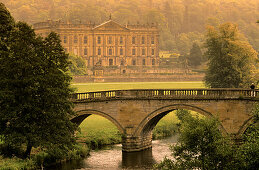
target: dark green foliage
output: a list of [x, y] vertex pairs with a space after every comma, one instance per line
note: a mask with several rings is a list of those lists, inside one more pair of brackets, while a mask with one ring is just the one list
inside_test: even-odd
[[[3, 138], [5, 144], [18, 147], [26, 146], [25, 157], [29, 156], [31, 151], [32, 147], [51, 147], [55, 144], [61, 148], [69, 148], [73, 143], [74, 138], [73, 135], [76, 128], [68, 119], [74, 114], [72, 108], [72, 104], [69, 99], [72, 92], [70, 85], [71, 77], [66, 73], [68, 69], [68, 56], [61, 45], [57, 34], [52, 33], [44, 39], [36, 36], [32, 28], [25, 23], [20, 22], [13, 25], [9, 34], [4, 33], [6, 36], [5, 50], [1, 43], [0, 54], [4, 53], [6, 55], [0, 55], [0, 118], [0, 134]], [[10, 24], [10, 20], [6, 20], [1, 26]], [[6, 9], [1, 6], [1, 11]]]
[[169, 122], [165, 123], [159, 126], [156, 126], [152, 132], [152, 138], [153, 140], [167, 138], [165, 137], [169, 137], [175, 134], [176, 133], [178, 128], [177, 129], [177, 125], [172, 122]]
[[234, 170], [238, 169], [251, 170], [257, 170], [259, 166], [259, 122], [258, 124], [259, 116], [259, 105], [257, 105], [253, 111], [253, 124], [248, 128], [243, 136], [243, 143], [239, 145], [234, 145], [227, 137], [222, 135], [218, 128], [219, 124], [218, 120], [212, 119], [201, 119], [195, 118], [191, 116], [183, 116], [180, 136], [178, 143], [174, 146], [171, 147], [175, 160], [171, 160], [166, 158], [159, 164], [154, 167], [157, 169], [219, 169]]
[[14, 20], [7, 9], [6, 8], [3, 3], [0, 3], [0, 37], [1, 41], [7, 41], [7, 38], [6, 37], [10, 32], [14, 26], [15, 23]]
[[243, 140], [244, 142], [238, 149], [237, 155], [236, 157], [238, 169], [251, 170], [257, 170], [259, 166], [259, 121], [258, 123], [259, 117], [259, 105], [257, 105], [253, 112], [254, 116], [253, 124], [249, 127], [248, 128], [243, 136]]
[[230, 23], [226, 23], [219, 26], [219, 28], [209, 27], [208, 29], [206, 45], [207, 47], [207, 51], [206, 55], [208, 58], [208, 69], [205, 78], [205, 82], [208, 87], [217, 88], [234, 88], [249, 87], [252, 81], [252, 76], [253, 66], [257, 57], [257, 52], [252, 48], [250, 44], [243, 39], [241, 34], [240, 34], [236, 25]]
[[190, 53], [188, 59], [188, 64], [191, 66], [197, 66], [201, 64], [202, 60], [202, 53], [200, 47], [197, 43], [193, 43], [193, 45], [190, 51]]
[[188, 110], [183, 109], [179, 109], [176, 111], [176, 115], [180, 121], [181, 122], [183, 122], [185, 118], [191, 116], [191, 112]]
[[69, 56], [69, 60], [71, 63], [69, 65], [69, 70], [70, 74], [75, 75], [85, 75], [87, 72], [86, 73], [87, 69], [85, 60], [81, 57], [79, 56], [71, 55]]
[[180, 135], [178, 143], [174, 146], [171, 147], [175, 161], [167, 159], [157, 166], [158, 169], [229, 169], [229, 165], [232, 161], [232, 151], [230, 143], [226, 138], [224, 138], [218, 128], [219, 124], [218, 120], [212, 119], [200, 119], [197, 117], [188, 116], [184, 116], [180, 131]]

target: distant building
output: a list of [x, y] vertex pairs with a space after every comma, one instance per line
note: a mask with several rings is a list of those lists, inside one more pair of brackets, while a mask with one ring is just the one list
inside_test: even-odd
[[94, 70], [96, 65], [103, 67], [106, 74], [113, 73], [120, 74], [142, 72], [144, 68], [153, 68], [159, 66], [159, 32], [157, 27], [155, 24], [135, 25], [127, 25], [123, 26], [110, 19], [110, 20], [97, 26], [92, 23], [85, 24], [81, 23], [75, 24], [66, 23], [59, 21], [51, 21], [51, 20], [34, 24], [33, 26], [37, 34], [44, 36], [48, 35], [52, 31], [57, 32], [61, 37], [63, 48], [69, 53], [81, 56], [86, 60], [89, 70], [93, 70], [93, 72], [89, 74], [94, 74]]

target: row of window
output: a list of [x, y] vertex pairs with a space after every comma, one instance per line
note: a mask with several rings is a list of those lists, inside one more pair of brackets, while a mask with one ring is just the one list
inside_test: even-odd
[[[114, 64], [114, 60], [113, 59], [109, 59], [109, 66], [113, 66]], [[136, 61], [134, 58], [132, 61], [132, 65], [135, 66], [136, 65]], [[146, 59], [143, 59], [142, 61], [142, 65], [146, 65]], [[155, 59], [152, 59], [152, 65], [155, 65]], [[124, 65], [124, 60], [121, 60], [121, 65]]]
[[[83, 41], [84, 44], [87, 44], [88, 42], [88, 37], [86, 36], [84, 36]], [[76, 43], [78, 43], [78, 38], [76, 34], [73, 38], [73, 42]], [[63, 41], [63, 42], [65, 45], [68, 41], [68, 37], [66, 36], [64, 36]], [[112, 44], [113, 40], [112, 42], [112, 37], [110, 37], [112, 36], [108, 37], [108, 44]], [[97, 43], [100, 44], [101, 44], [101, 36], [98, 36], [97, 39]], [[136, 44], [136, 37], [132, 37], [132, 44]], [[119, 43], [122, 44], [123, 44], [123, 37], [120, 37], [119, 39]], [[143, 37], [142, 36], [141, 43], [144, 44], [145, 44], [145, 39], [147, 38]], [[151, 44], [154, 44], [154, 37], [151, 37]]]
[[[84, 48], [83, 55], [87, 56], [88, 55], [88, 51], [87, 48]], [[108, 49], [108, 55], [113, 55], [113, 49]], [[121, 48], [120, 47], [119, 55], [124, 55], [124, 50]], [[97, 55], [102, 55], [101, 50], [101, 48], [98, 48], [97, 53]], [[132, 50], [132, 55], [136, 55], [136, 50], [134, 47]], [[142, 49], [142, 55], [146, 55], [146, 49]], [[151, 49], [151, 55], [155, 55], [155, 50], [153, 49]], [[77, 55], [78, 55], [78, 52], [76, 47], [74, 50], [74, 54]], [[67, 52], [68, 52], [66, 47], [65, 50]]]

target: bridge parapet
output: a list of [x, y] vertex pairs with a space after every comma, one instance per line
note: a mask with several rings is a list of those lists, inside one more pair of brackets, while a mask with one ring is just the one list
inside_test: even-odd
[[221, 89], [152, 89], [122, 90], [100, 91], [96, 92], [76, 93], [72, 95], [72, 100], [76, 101], [99, 100], [124, 99], [150, 99], [155, 98], [155, 99], [159, 98], [164, 99], [250, 99], [259, 100], [259, 90], [243, 89], [225, 89], [219, 88]]

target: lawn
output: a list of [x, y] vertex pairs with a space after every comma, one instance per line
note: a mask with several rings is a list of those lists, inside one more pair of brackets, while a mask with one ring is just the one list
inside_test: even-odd
[[[77, 135], [79, 142], [86, 143], [92, 147], [95, 148], [103, 145], [119, 143], [121, 142], [121, 135], [116, 127], [113, 123], [106, 119], [100, 116], [95, 115], [91, 115], [81, 123], [80, 127], [81, 131]], [[75, 92], [85, 92], [100, 91], [113, 90], [134, 89], [158, 89], [181, 88], [204, 88], [204, 84], [201, 82], [133, 82], [135, 83], [130, 82], [124, 83], [85, 83], [75, 84], [71, 85], [78, 90]], [[175, 115], [173, 111], [160, 120], [153, 131], [153, 137], [156, 139], [162, 138], [169, 135], [173, 134], [177, 129], [176, 125], [179, 121]]]
[[203, 88], [205, 87], [203, 83], [204, 82], [198, 81], [194, 82], [133, 82], [113, 83], [82, 83], [72, 84], [72, 87], [76, 89], [76, 92], [87, 92], [100, 91], [117, 90], [136, 89], [168, 89], [177, 88], [181, 89], [188, 88]]

